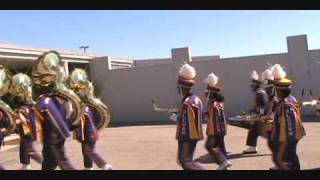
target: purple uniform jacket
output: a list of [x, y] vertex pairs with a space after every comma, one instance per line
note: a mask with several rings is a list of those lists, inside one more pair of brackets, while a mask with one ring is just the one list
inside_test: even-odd
[[274, 118], [274, 126], [272, 134], [272, 139], [276, 139], [280, 142], [289, 142], [296, 141], [300, 139], [304, 136], [305, 136], [305, 131], [302, 122], [300, 108], [294, 96], [290, 95], [285, 99], [285, 100], [278, 103], [275, 109]]
[[224, 136], [226, 133], [226, 122], [224, 109], [224, 105], [222, 102], [210, 101], [208, 104], [208, 115], [207, 128], [207, 132], [206, 130], [208, 137], [209, 135], [214, 136]]
[[199, 98], [195, 95], [191, 95], [186, 98], [182, 103], [181, 109], [178, 118], [177, 124], [176, 139], [182, 141], [199, 140], [203, 139], [202, 125], [203, 117], [203, 106], [200, 98]]
[[[3, 124], [4, 121], [2, 120], [6, 119], [6, 117], [5, 113], [1, 110], [0, 111], [0, 120], [1, 124], [0, 122], [0, 128], [6, 128], [6, 126], [4, 122]], [[0, 150], [3, 144], [4, 139], [4, 135], [0, 130]]]
[[[32, 139], [34, 140], [38, 140], [39, 137], [37, 133], [38, 131], [36, 123], [37, 118], [36, 109], [32, 106], [22, 106], [18, 109], [19, 115], [20, 113], [23, 117], [24, 115], [24, 119], [21, 119], [22, 123], [18, 126], [20, 135], [31, 135]], [[25, 132], [24, 133], [23, 126], [27, 127], [30, 132], [30, 134]]]
[[98, 140], [98, 132], [94, 122], [100, 119], [100, 116], [96, 109], [93, 106], [87, 105], [85, 109], [85, 111], [81, 119], [81, 124], [79, 128], [75, 130], [75, 135], [77, 140], [81, 142], [83, 141], [86, 142], [94, 142]]
[[70, 132], [69, 128], [72, 127], [70, 121], [66, 118], [68, 109], [66, 104], [67, 100], [58, 95], [52, 94], [44, 94], [46, 95], [41, 95], [38, 100], [36, 106], [37, 108], [40, 112], [43, 118], [43, 131], [48, 133], [44, 133], [44, 141], [49, 140], [53, 142], [58, 142], [65, 139], [70, 136]]

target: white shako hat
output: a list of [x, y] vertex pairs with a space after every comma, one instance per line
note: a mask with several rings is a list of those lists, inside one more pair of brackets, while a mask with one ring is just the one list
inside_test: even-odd
[[292, 81], [286, 77], [286, 73], [283, 69], [280, 64], [276, 64], [271, 68], [272, 74], [274, 78], [274, 79], [269, 81], [277, 88], [282, 88], [287, 89], [285, 88], [290, 88], [291, 84], [292, 86]]
[[219, 85], [218, 87], [219, 77], [214, 74], [215, 73], [211, 73], [209, 74], [208, 75], [204, 81], [206, 83], [207, 87], [206, 86], [207, 90], [209, 90], [217, 92], [221, 91], [222, 88]]
[[251, 77], [251, 81], [253, 84], [257, 84], [258, 85], [262, 84], [262, 82], [258, 73], [256, 73], [258, 72], [254, 70], [253, 72], [252, 70], [250, 77]]
[[187, 87], [191, 87], [195, 84], [196, 70], [192, 66], [188, 64], [184, 64], [184, 65], [180, 67], [179, 73], [178, 73], [179, 75], [177, 83], [182, 86]]
[[271, 81], [274, 80], [274, 77], [271, 69], [267, 69], [262, 73], [261, 78], [265, 86], [266, 87], [272, 85]]

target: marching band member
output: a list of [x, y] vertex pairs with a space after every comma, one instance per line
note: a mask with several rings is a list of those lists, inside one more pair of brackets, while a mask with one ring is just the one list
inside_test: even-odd
[[75, 168], [68, 158], [66, 154], [64, 145], [67, 138], [70, 137], [70, 132], [80, 120], [84, 107], [82, 107], [82, 102], [76, 94], [65, 86], [66, 80], [66, 75], [61, 64], [61, 58], [58, 52], [54, 51], [49, 51], [39, 57], [32, 71], [32, 76], [34, 84], [37, 85], [42, 92], [37, 101], [36, 106], [43, 118], [42, 124], [43, 130], [43, 148], [42, 152], [43, 156], [42, 170], [53, 170], [58, 166], [63, 170], [74, 170]]
[[[253, 109], [250, 110], [251, 113], [259, 114], [263, 114], [266, 106], [267, 104], [267, 96], [265, 91], [262, 86], [262, 82], [257, 72], [255, 71], [254, 70], [251, 74], [252, 81], [251, 82], [251, 89], [254, 94], [255, 98], [255, 101]], [[246, 144], [248, 147], [249, 145], [248, 149], [244, 150], [243, 153], [246, 154], [253, 154], [257, 153], [257, 149], [258, 131], [258, 126], [256, 122], [251, 128], [248, 133]]]
[[42, 137], [41, 126], [39, 120], [41, 117], [35, 107], [35, 103], [32, 98], [32, 91], [31, 78], [25, 74], [20, 73], [12, 76], [12, 83], [10, 89], [10, 93], [13, 98], [16, 105], [18, 115], [18, 119], [16, 121], [18, 130], [20, 137], [20, 151], [19, 149], [20, 157], [20, 162], [22, 165], [21, 170], [31, 170], [30, 162], [30, 158], [34, 159], [37, 163], [42, 163], [42, 155], [38, 153], [35, 149], [33, 145], [34, 141], [40, 141]]
[[[8, 125], [5, 122], [7, 118], [5, 114], [6, 113], [2, 111], [4, 110], [0, 110], [0, 122], [1, 120], [0, 127], [0, 150], [4, 142], [5, 134], [6, 129]], [[0, 170], [5, 170], [5, 169], [1, 163], [0, 166]]]
[[[4, 141], [5, 136], [4, 132], [5, 133], [7, 127], [7, 123], [5, 123], [5, 121], [7, 118], [5, 114], [1, 108], [0, 111], [0, 150], [2, 146]], [[5, 169], [1, 163], [0, 166], [0, 170], [5, 170]], [[2, 85], [2, 82], [1, 83]], [[1, 89], [2, 91], [2, 88]]]
[[[105, 161], [95, 150], [96, 141], [98, 140], [98, 130], [102, 130], [104, 128], [109, 124], [110, 120], [110, 115], [109, 110], [106, 105], [94, 96], [94, 88], [92, 84], [88, 79], [87, 74], [84, 70], [80, 69], [75, 69], [71, 74], [68, 80], [69, 87], [77, 93], [81, 99], [86, 105], [85, 111], [81, 119], [80, 127], [75, 130], [76, 139], [81, 143], [85, 170], [93, 170], [93, 162], [95, 162], [100, 169], [107, 170], [112, 170], [112, 166]], [[95, 123], [96, 122], [103, 125], [96, 126]]]
[[[267, 131], [267, 144], [271, 152], [273, 153], [275, 149], [273, 146], [273, 142], [271, 138], [271, 134], [273, 126], [274, 107], [276, 102], [275, 91], [274, 87], [272, 83], [272, 79], [273, 81], [274, 79], [272, 72], [272, 68], [274, 67], [269, 68], [271, 69], [266, 69], [262, 74], [263, 84], [264, 82], [264, 88], [268, 96], [268, 102], [267, 107], [265, 110], [264, 115], [267, 116], [267, 120], [266, 118], [265, 124]], [[271, 167], [270, 170], [275, 170], [279, 168], [276, 166], [273, 167]], [[272, 160], [275, 164], [276, 165], [275, 161], [275, 157], [272, 156]]]
[[274, 123], [273, 129], [271, 134], [271, 138], [273, 141], [275, 149], [273, 153], [276, 161], [277, 166], [281, 169], [286, 170], [300, 170], [300, 164], [298, 156], [296, 151], [299, 140], [305, 136], [305, 131], [303, 126], [302, 121], [301, 113], [299, 105], [295, 97], [291, 93], [291, 89], [292, 81], [286, 77], [286, 73], [278, 63], [272, 69], [274, 80], [271, 81], [275, 88], [278, 101], [275, 106]]
[[191, 89], [195, 82], [196, 72], [194, 68], [188, 64], [184, 64], [179, 71], [179, 77], [177, 83], [177, 89], [179, 94], [182, 98], [180, 109], [178, 117], [177, 124], [176, 138], [178, 141], [178, 161], [184, 170], [202, 170], [204, 169], [199, 163], [194, 161], [193, 157], [197, 142], [203, 139], [202, 125], [203, 107], [202, 103], [200, 98], [192, 93]]
[[218, 86], [218, 78], [214, 73], [210, 73], [205, 80], [207, 87], [206, 96], [208, 100], [207, 115], [207, 128], [206, 132], [208, 137], [205, 146], [210, 155], [212, 156], [219, 165], [218, 170], [228, 170], [226, 169], [232, 165], [227, 159], [225, 149], [224, 137], [226, 134], [226, 122], [223, 102], [224, 98], [221, 92], [221, 87]]
[[[9, 90], [9, 88], [11, 84], [11, 78], [12, 78], [11, 74], [8, 70], [8, 69], [1, 65], [0, 66], [0, 115], [0, 148], [2, 147], [4, 140], [4, 138], [15, 130], [15, 120], [16, 116], [14, 112], [8, 104], [8, 103], [3, 100], [6, 95], [7, 97]], [[5, 170], [1, 163], [0, 165], [0, 170]]]

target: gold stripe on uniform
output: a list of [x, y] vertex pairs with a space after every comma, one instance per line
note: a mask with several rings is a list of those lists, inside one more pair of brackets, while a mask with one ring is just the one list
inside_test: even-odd
[[207, 131], [208, 135], [213, 135], [214, 133], [214, 125], [212, 121], [213, 117], [213, 114], [212, 107], [213, 106], [209, 105], [208, 112], [209, 115], [208, 116], [207, 126], [208, 132]]
[[187, 104], [188, 119], [189, 127], [190, 137], [191, 139], [195, 139], [199, 138], [199, 136], [195, 121], [195, 113], [194, 113], [192, 108], [190, 104]]

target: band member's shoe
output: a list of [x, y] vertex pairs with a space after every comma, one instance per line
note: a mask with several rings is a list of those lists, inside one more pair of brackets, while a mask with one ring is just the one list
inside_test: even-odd
[[230, 161], [225, 161], [224, 163], [217, 168], [217, 170], [226, 170], [233, 165], [232, 164]]
[[18, 170], [31, 170], [31, 168], [30, 164], [22, 164], [22, 167]]
[[85, 167], [84, 170], [94, 170], [93, 167], [87, 168], [89, 167]]
[[257, 148], [257, 147], [250, 146], [249, 148], [243, 151], [243, 154], [254, 154], [258, 153]]
[[106, 164], [103, 168], [100, 169], [104, 170], [112, 170], [112, 166], [110, 164]]

